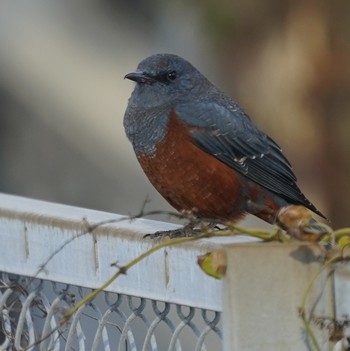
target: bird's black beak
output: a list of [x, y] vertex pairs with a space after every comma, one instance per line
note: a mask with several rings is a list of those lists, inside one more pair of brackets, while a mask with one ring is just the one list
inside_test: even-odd
[[135, 71], [137, 72], [133, 72], [126, 74], [124, 78], [125, 78], [129, 79], [138, 83], [145, 84], [149, 84], [154, 83], [155, 79], [144, 73], [145, 72]]

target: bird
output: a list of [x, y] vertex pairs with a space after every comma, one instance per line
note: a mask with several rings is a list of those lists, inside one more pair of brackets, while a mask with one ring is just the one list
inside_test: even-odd
[[126, 134], [132, 145], [137, 158], [147, 177], [160, 194], [178, 211], [191, 213], [195, 218], [210, 219], [214, 221], [235, 223], [244, 218], [246, 214], [251, 214], [271, 224], [275, 224], [279, 210], [290, 205], [303, 206], [321, 217], [326, 218], [302, 192], [297, 184], [297, 179], [289, 162], [276, 142], [256, 126], [248, 115], [235, 101], [225, 94], [205, 77], [202, 73], [189, 62], [181, 57], [173, 54], [155, 54], [142, 60], [135, 71], [125, 75], [125, 78], [136, 83], [128, 102], [123, 121]]

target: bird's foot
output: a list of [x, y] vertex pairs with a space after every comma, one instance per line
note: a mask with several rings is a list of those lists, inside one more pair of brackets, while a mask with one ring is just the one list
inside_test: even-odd
[[201, 234], [199, 229], [193, 229], [189, 230], [185, 225], [185, 227], [178, 229], [163, 231], [158, 231], [154, 233], [145, 235], [144, 238], [148, 238], [153, 239], [165, 237], [173, 238], [188, 237], [189, 237]]
[[197, 221], [193, 221], [181, 228], [172, 230], [162, 231], [158, 231], [152, 234], [147, 234], [143, 237], [152, 239], [164, 237], [174, 238], [189, 237], [197, 236], [203, 233], [203, 229], [218, 230], [222, 230], [218, 226], [218, 222], [203, 222], [199, 220]]

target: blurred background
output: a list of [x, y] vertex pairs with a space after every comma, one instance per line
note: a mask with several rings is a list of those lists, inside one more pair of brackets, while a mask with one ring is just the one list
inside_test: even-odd
[[[124, 132], [122, 119], [133, 84], [123, 79], [125, 74], [135, 69], [141, 59], [158, 52], [176, 53], [190, 61], [226, 93], [234, 97], [258, 125], [282, 146], [296, 173], [302, 190], [331, 220], [334, 227], [349, 225], [350, 200], [350, 2], [346, 0], [273, 0], [223, 1], [199, 0], [165, 2], [157, 0], [12, 0], [0, 3], [0, 191], [19, 195], [124, 214], [138, 214], [146, 197], [150, 199], [147, 209], [167, 210], [171, 209], [152, 187], [142, 172]], [[257, 223], [248, 220], [247, 226]]]

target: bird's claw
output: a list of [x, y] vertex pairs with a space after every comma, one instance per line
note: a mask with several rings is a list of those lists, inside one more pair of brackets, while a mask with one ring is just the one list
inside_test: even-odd
[[190, 237], [198, 235], [201, 233], [201, 229], [195, 228], [185, 226], [185, 227], [177, 229], [164, 231], [158, 231], [154, 233], [150, 234], [146, 234], [143, 238], [147, 238], [152, 239], [167, 237], [173, 239], [173, 238]]

